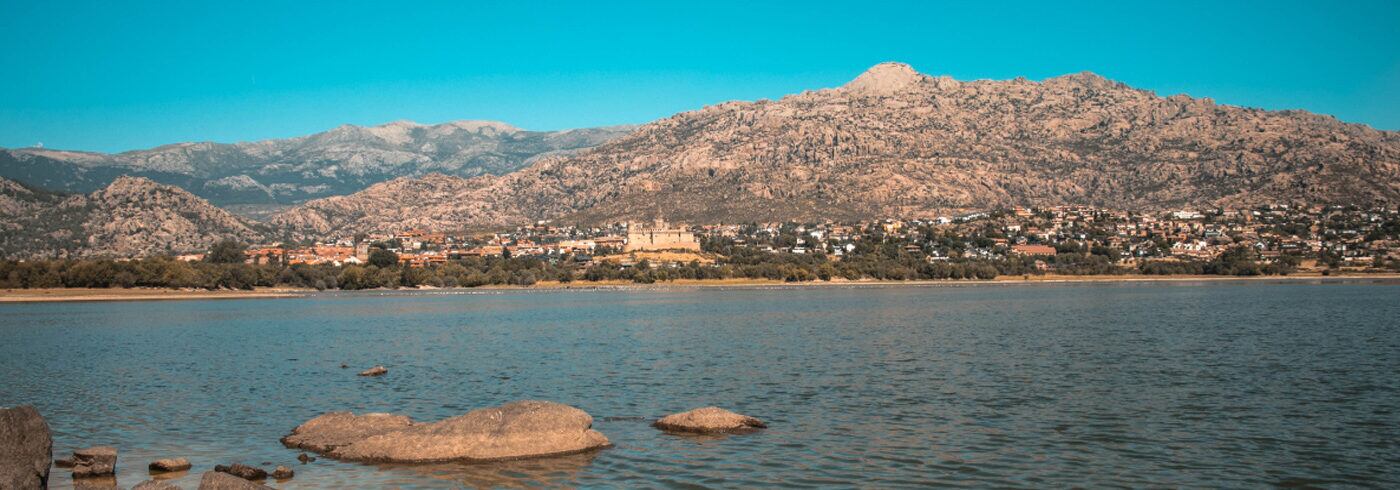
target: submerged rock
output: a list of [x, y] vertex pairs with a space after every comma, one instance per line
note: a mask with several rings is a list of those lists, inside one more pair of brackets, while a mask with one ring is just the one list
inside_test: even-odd
[[357, 375], [362, 376], [379, 376], [387, 373], [387, 368], [381, 365], [376, 365], [376, 366], [361, 372]]
[[316, 458], [308, 455], [308, 454], [303, 452], [298, 455], [297, 458], [302, 464], [306, 464], [312, 462], [316, 460]]
[[767, 427], [763, 422], [755, 418], [738, 414], [727, 410], [711, 406], [666, 416], [655, 422], [654, 427], [667, 431], [678, 432], [703, 433], [737, 433], [748, 432]]
[[52, 459], [52, 441], [50, 432], [46, 422], [33, 406], [24, 405], [11, 408], [0, 409], [0, 488], [26, 489], [31, 488], [46, 488]]
[[191, 468], [190, 462], [185, 458], [171, 458], [158, 460], [153, 462], [148, 465], [149, 471], [168, 472], [183, 471]]
[[180, 487], [170, 483], [156, 480], [146, 480], [131, 488], [134, 490], [181, 490]]
[[101, 476], [78, 478], [72, 480], [74, 490], [121, 490], [114, 475]]
[[74, 464], [71, 475], [75, 478], [82, 478], [111, 476], [115, 474], [115, 469], [118, 457], [118, 452], [116, 448], [109, 446], [98, 446], [74, 451], [73, 456]]
[[481, 409], [433, 423], [415, 423], [406, 417], [383, 414], [355, 415], [345, 412], [337, 412], [317, 417], [301, 425], [281, 441], [288, 446], [307, 449], [345, 460], [410, 463], [454, 461], [492, 461], [568, 454], [603, 448], [610, 445], [607, 438], [591, 428], [593, 418], [582, 410], [564, 404], [542, 401], [517, 401], [497, 407]]
[[53, 461], [53, 465], [60, 468], [72, 468], [75, 464], [74, 459], [70, 456], [66, 457], [55, 458]]
[[268, 475], [266, 471], [262, 469], [237, 463], [228, 466], [222, 465], [215, 465], [214, 472], [226, 473], [246, 480], [260, 480], [265, 479]]
[[285, 466], [278, 465], [270, 475], [273, 478], [279, 480], [284, 480], [288, 479], [293, 478], [294, 474], [293, 470]]
[[203, 474], [198, 489], [201, 490], [266, 490], [272, 488], [254, 482], [217, 471], [210, 471]]

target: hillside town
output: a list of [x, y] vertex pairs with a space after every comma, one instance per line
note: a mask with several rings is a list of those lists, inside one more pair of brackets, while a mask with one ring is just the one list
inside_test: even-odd
[[1008, 208], [923, 219], [685, 225], [656, 220], [587, 227], [542, 222], [498, 232], [458, 233], [418, 229], [327, 238], [308, 242], [249, 244], [227, 239], [200, 253], [85, 259], [0, 261], [0, 288], [132, 288], [249, 289], [271, 287], [342, 290], [587, 283], [640, 283], [723, 280], [779, 282], [1040, 279], [1068, 276], [1256, 276], [1400, 273], [1400, 208], [1277, 205], [1240, 210], [1181, 210], [1157, 213], [1126, 212], [1087, 207]]
[[[1053, 272], [1064, 267], [1068, 256], [1097, 256], [1118, 267], [1139, 268], [1147, 264], [1214, 260], [1233, 248], [1250, 251], [1261, 263], [1289, 262], [1293, 267], [1367, 269], [1400, 263], [1400, 212], [1397, 208], [1275, 205], [1243, 210], [1176, 211], [1163, 213], [1138, 213], [1079, 206], [1003, 209], [929, 219], [888, 219], [853, 222], [716, 224], [684, 226], [658, 220], [648, 223], [621, 223], [599, 227], [556, 226], [546, 221], [498, 233], [461, 235], [419, 229], [337, 238], [301, 247], [266, 244], [246, 249], [248, 264], [366, 264], [373, 248], [394, 253], [403, 266], [427, 267], [470, 257], [533, 257], [553, 261], [566, 259], [579, 264], [608, 260], [626, 268], [643, 259], [653, 265], [684, 264], [696, 261], [714, 266], [737, 249], [770, 254], [812, 255], [835, 261], [894, 245], [899, 253], [926, 261], [1029, 259], [1036, 272]], [[181, 256], [186, 260], [201, 260], [202, 254]]]

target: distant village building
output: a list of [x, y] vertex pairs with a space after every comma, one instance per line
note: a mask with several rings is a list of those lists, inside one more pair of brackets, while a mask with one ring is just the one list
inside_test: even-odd
[[691, 231], [682, 227], [670, 228], [662, 219], [657, 219], [651, 226], [635, 223], [629, 224], [627, 237], [624, 252], [641, 251], [680, 250], [700, 251], [700, 245]]
[[1016, 253], [1029, 256], [1052, 256], [1056, 255], [1056, 250], [1054, 247], [1043, 245], [1016, 245], [1011, 248]]

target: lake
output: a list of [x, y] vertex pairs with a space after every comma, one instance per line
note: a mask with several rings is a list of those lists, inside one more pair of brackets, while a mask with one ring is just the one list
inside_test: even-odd
[[[291, 466], [298, 474], [280, 488], [596, 486], [686, 487], [1102, 487], [1400, 486], [1400, 284], [1362, 282], [1337, 284], [1241, 282], [851, 288], [347, 293], [284, 299], [0, 305], [0, 406], [34, 403], [54, 430], [56, 456], [101, 443], [120, 448], [119, 481], [126, 488], [148, 478], [145, 465], [158, 458], [187, 456], [196, 468], [176, 483], [193, 490], [202, 471], [230, 462]], [[395, 412], [427, 422], [518, 399], [548, 399], [585, 409], [616, 448], [569, 457], [479, 465], [373, 466], [322, 459], [303, 466], [277, 440], [310, 417], [333, 410]], [[771, 427], [759, 433], [721, 437], [670, 436], [648, 426], [661, 415], [713, 404], [762, 419]], [[390, 368], [386, 376], [365, 379], [354, 374], [377, 363]], [[71, 485], [67, 470], [54, 468], [52, 480], [62, 489]]]

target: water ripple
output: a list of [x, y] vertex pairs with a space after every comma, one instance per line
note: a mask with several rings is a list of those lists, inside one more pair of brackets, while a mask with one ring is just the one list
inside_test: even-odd
[[[0, 405], [36, 403], [54, 430], [56, 455], [86, 445], [111, 444], [122, 449], [119, 482], [128, 486], [146, 478], [144, 463], [161, 457], [187, 456], [198, 469], [231, 462], [296, 465], [297, 477], [280, 488], [771, 487], [800, 488], [851, 487], [1398, 487], [1400, 475], [1400, 288], [1391, 285], [1225, 284], [1159, 284], [1002, 287], [691, 291], [610, 291], [320, 295], [305, 299], [99, 304], [0, 305]], [[484, 465], [368, 466], [322, 459], [304, 466], [276, 440], [301, 421], [329, 410], [398, 412], [429, 421], [523, 397], [556, 400], [586, 409], [616, 447], [585, 455]], [[764, 418], [772, 428], [756, 434], [707, 437], [665, 435], [648, 426], [657, 416], [706, 405], [723, 406]], [[389, 376], [362, 379], [353, 373], [376, 363], [390, 367]], [[192, 489], [200, 470], [174, 480]]]

